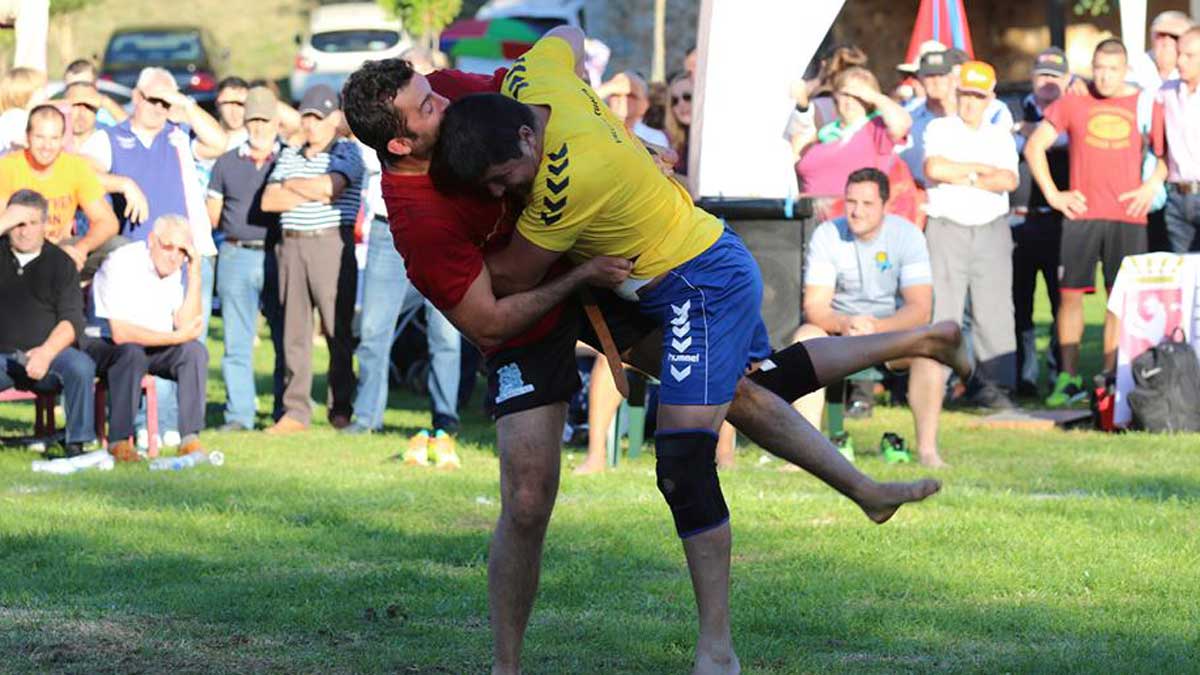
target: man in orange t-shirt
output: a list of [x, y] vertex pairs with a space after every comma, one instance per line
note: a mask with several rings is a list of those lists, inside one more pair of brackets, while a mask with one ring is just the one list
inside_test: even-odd
[[[0, 201], [7, 200], [10, 195], [21, 189], [31, 189], [42, 195], [50, 203], [46, 239], [56, 244], [71, 257], [78, 269], [82, 270], [89, 255], [95, 253], [118, 232], [118, 223], [95, 171], [83, 157], [62, 152], [67, 120], [55, 106], [43, 105], [31, 111], [27, 125], [27, 149], [0, 158]], [[82, 209], [89, 222], [89, 228], [84, 236], [75, 239], [73, 229], [76, 209]]]

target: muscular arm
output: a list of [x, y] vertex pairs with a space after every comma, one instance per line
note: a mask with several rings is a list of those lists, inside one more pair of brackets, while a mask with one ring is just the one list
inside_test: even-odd
[[328, 204], [337, 199], [348, 184], [346, 177], [339, 173], [330, 173], [306, 178], [291, 178], [283, 181], [283, 187], [305, 198], [305, 201], [313, 201]]
[[905, 287], [900, 290], [905, 304], [896, 313], [889, 317], [878, 319], [876, 324], [878, 332], [883, 332], [907, 330], [928, 324], [932, 315], [932, 303], [933, 289], [931, 285], [923, 284]]
[[561, 257], [561, 253], [545, 249], [532, 243], [518, 232], [514, 232], [510, 243], [503, 249], [487, 256], [486, 265], [491, 275], [491, 285], [497, 297], [504, 297], [532, 289], [543, 279], [553, 263]]
[[206, 199], [206, 211], [212, 227], [216, 229], [220, 220], [220, 216], [223, 206], [223, 198], [219, 197], [209, 196]]
[[129, 322], [113, 319], [109, 323], [113, 342], [117, 344], [134, 343], [145, 347], [168, 346], [179, 344], [185, 342], [177, 332], [166, 333], [145, 328]]
[[584, 68], [585, 60], [585, 54], [584, 43], [586, 36], [583, 30], [577, 27], [564, 25], [550, 30], [542, 37], [557, 37], [564, 40], [570, 45], [575, 56], [575, 73], [586, 82], [589, 78]]
[[830, 334], [843, 334], [846, 329], [846, 322], [850, 317], [835, 311], [832, 307], [832, 301], [835, 289], [827, 286], [805, 285], [803, 307], [804, 315], [804, 322], [815, 325]]
[[493, 289], [492, 277], [486, 264], [457, 306], [444, 312], [454, 326], [482, 350], [495, 348], [526, 330], [556, 305], [564, 300], [587, 280], [584, 267], [577, 267], [566, 274], [536, 288], [498, 299]]
[[283, 213], [311, 200], [285, 187], [283, 183], [270, 183], [265, 187], [261, 201], [261, 210], [270, 213]]
[[118, 221], [109, 203], [104, 199], [99, 199], [91, 203], [82, 205], [81, 208], [89, 222], [88, 233], [73, 245], [86, 255], [97, 249], [112, 237], [118, 234], [119, 228]]
[[1023, 154], [1027, 162], [1030, 173], [1045, 196], [1056, 195], [1060, 191], [1055, 184], [1051, 175], [1046, 152], [1054, 144], [1059, 134], [1050, 122], [1042, 121], [1026, 142]]

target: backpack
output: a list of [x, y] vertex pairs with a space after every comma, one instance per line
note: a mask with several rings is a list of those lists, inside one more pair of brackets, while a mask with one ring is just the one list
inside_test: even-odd
[[1200, 431], [1200, 363], [1194, 350], [1186, 340], [1181, 329], [1177, 329], [1172, 335], [1135, 358], [1131, 365], [1135, 388], [1129, 395], [1129, 404], [1132, 411], [1134, 428], [1155, 432]]

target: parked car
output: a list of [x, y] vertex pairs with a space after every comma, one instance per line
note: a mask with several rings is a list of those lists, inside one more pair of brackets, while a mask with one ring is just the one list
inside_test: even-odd
[[181, 92], [191, 97], [208, 109], [213, 109], [220, 72], [228, 58], [228, 50], [218, 50], [207, 31], [197, 26], [159, 26], [121, 29], [111, 35], [105, 50], [99, 74], [99, 79], [112, 81], [129, 88], [135, 88], [138, 76], [143, 67], [154, 66], [165, 68], [174, 76]]
[[489, 0], [475, 13], [475, 18], [486, 20], [505, 18], [518, 19], [530, 25], [543, 34], [551, 29], [561, 25], [570, 25], [585, 28], [584, 15], [584, 0]]
[[389, 17], [376, 2], [351, 2], [317, 7], [311, 12], [309, 29], [306, 36], [296, 35], [296, 43], [300, 47], [289, 82], [291, 98], [298, 101], [310, 87], [321, 82], [339, 91], [347, 76], [365, 61], [394, 57], [412, 46], [412, 41], [404, 32], [398, 19]]

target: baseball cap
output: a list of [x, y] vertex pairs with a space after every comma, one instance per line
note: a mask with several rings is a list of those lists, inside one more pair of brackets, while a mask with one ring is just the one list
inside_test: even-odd
[[899, 64], [896, 70], [906, 73], [917, 73], [919, 69], [922, 57], [926, 54], [934, 52], [943, 52], [947, 49], [944, 44], [936, 40], [928, 40], [920, 44], [917, 54], [912, 62]]
[[272, 91], [266, 87], [254, 87], [249, 90], [246, 97], [244, 118], [246, 121], [255, 120], [273, 121], [277, 113], [277, 104], [276, 99]]
[[917, 73], [919, 77], [926, 77], [951, 74], [952, 69], [952, 65], [947, 58], [947, 53], [944, 51], [926, 53], [921, 57], [919, 67]]
[[949, 48], [946, 52], [947, 59], [952, 66], [959, 66], [971, 60], [969, 56], [964, 50], [957, 48]]
[[1050, 47], [1039, 53], [1034, 62], [1033, 71], [1033, 75], [1044, 74], [1058, 76], [1066, 75], [1069, 71], [1069, 66], [1065, 52], [1061, 48], [1055, 47]]
[[323, 119], [340, 108], [340, 101], [338, 95], [330, 86], [319, 84], [309, 89], [301, 100], [298, 111], [301, 115], [314, 114]]
[[986, 95], [992, 95], [996, 84], [996, 74], [993, 66], [981, 61], [967, 61], [962, 66], [960, 70], [958, 88], [961, 91], [977, 92]]

